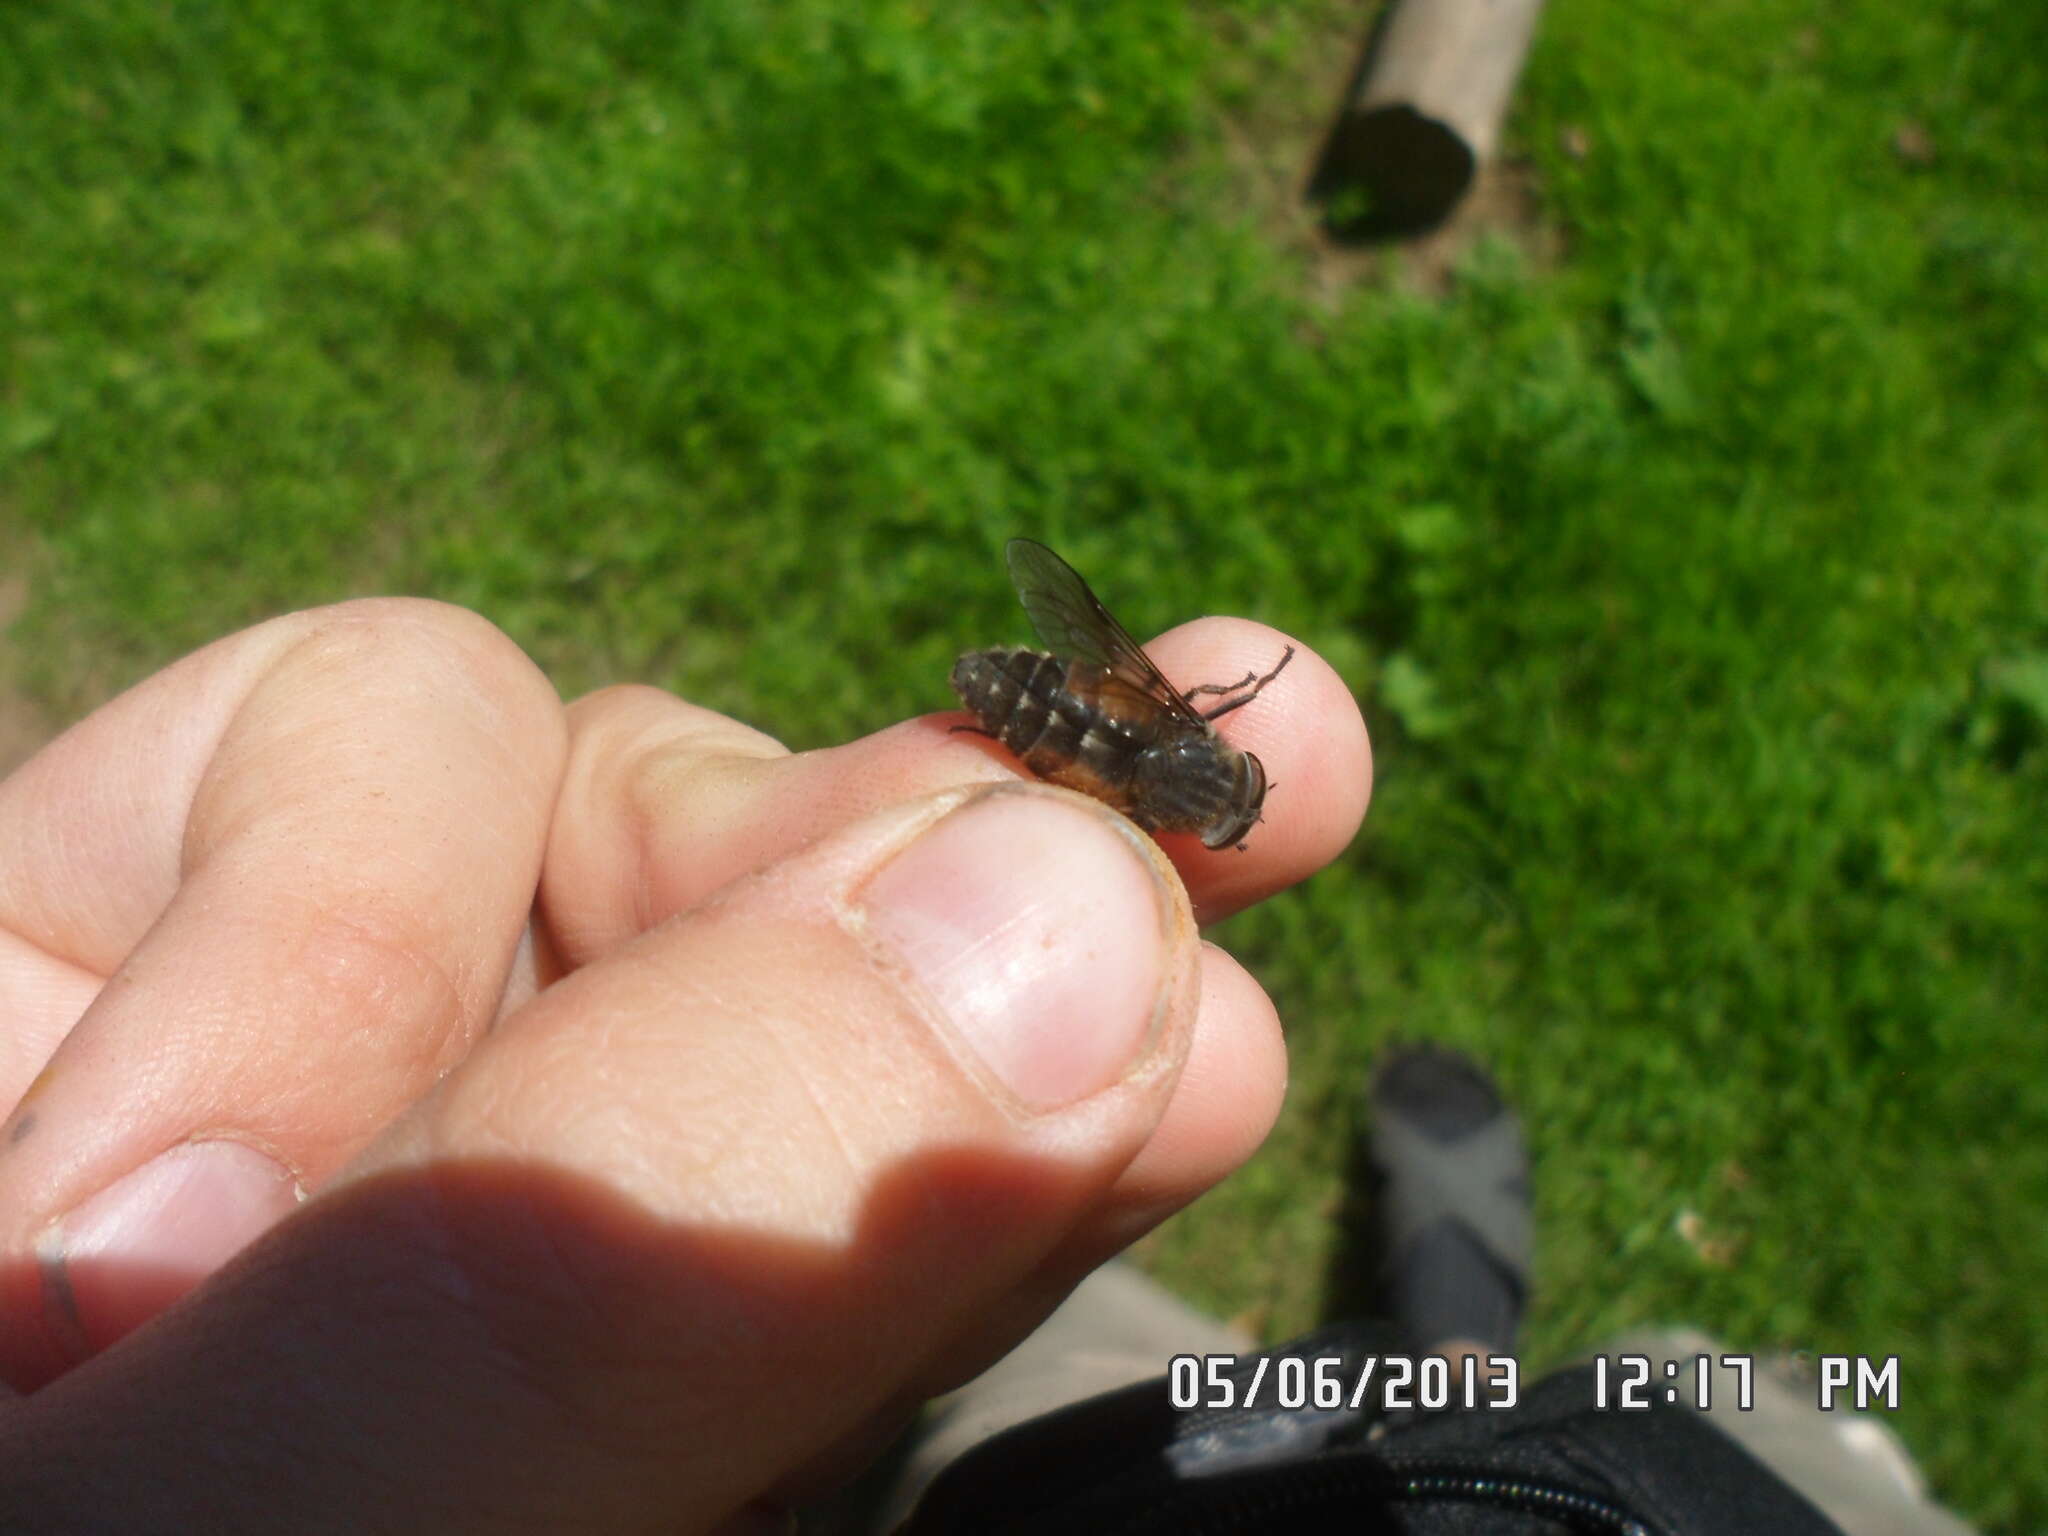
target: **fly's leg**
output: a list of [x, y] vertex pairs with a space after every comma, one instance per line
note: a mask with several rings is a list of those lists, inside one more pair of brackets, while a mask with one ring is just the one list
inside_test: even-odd
[[1196, 686], [1185, 691], [1184, 697], [1190, 699], [1198, 695], [1207, 694], [1227, 695], [1249, 686], [1255, 681], [1257, 675], [1255, 670], [1248, 672], [1238, 683], [1227, 685], [1208, 684]]
[[996, 733], [987, 730], [975, 725], [956, 725], [949, 728], [949, 734], [962, 733], [968, 733], [980, 735], [993, 740], [1000, 740]]
[[[1248, 843], [1242, 841], [1235, 845], [1236, 851], [1242, 852], [1248, 852]], [[1265, 820], [1262, 812], [1254, 818], [1254, 825], [1263, 824]], [[1266, 786], [1266, 791], [1269, 795], [1271, 790], [1277, 787], [1277, 784], [1269, 782]], [[1278, 667], [1273, 674], [1277, 675]], [[1284, 667], [1286, 657], [1282, 663]]]
[[1263, 676], [1255, 677], [1250, 674], [1239, 683], [1227, 686], [1219, 685], [1205, 685], [1189, 690], [1186, 696], [1190, 698], [1201, 693], [1227, 694], [1243, 690], [1240, 696], [1229, 700], [1203, 715], [1206, 720], [1213, 721], [1252, 700], [1285, 669], [1295, 650], [1290, 644], [1274, 669]]

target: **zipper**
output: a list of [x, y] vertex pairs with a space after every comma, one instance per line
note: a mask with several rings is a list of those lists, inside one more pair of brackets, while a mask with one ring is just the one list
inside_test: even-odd
[[[1150, 1511], [1117, 1528], [1126, 1536], [1137, 1536], [1167, 1520], [1177, 1532], [1218, 1534], [1259, 1529], [1282, 1517], [1298, 1515], [1339, 1498], [1372, 1497], [1384, 1503], [1453, 1499], [1543, 1517], [1583, 1536], [1658, 1536], [1658, 1530], [1619, 1505], [1582, 1491], [1535, 1477], [1506, 1473], [1455, 1459], [1397, 1455], [1371, 1459], [1350, 1457], [1314, 1462], [1294, 1468], [1284, 1481], [1276, 1479], [1251, 1488], [1220, 1490], [1215, 1502], [1193, 1511], [1177, 1498], [1171, 1510]], [[1201, 1485], [1193, 1478], [1179, 1486], [1183, 1498]]]
[[1443, 1498], [1482, 1503], [1544, 1517], [1590, 1536], [1654, 1536], [1649, 1526], [1621, 1506], [1582, 1491], [1540, 1479], [1486, 1470], [1455, 1461], [1418, 1456], [1393, 1455], [1382, 1458], [1393, 1484], [1390, 1496], [1404, 1500]]

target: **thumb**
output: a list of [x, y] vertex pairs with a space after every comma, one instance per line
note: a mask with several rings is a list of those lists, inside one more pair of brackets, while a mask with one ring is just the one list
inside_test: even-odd
[[[1198, 948], [1186, 897], [1156, 848], [1121, 819], [1074, 795], [1021, 784], [956, 792], [888, 811], [804, 851], [576, 973], [512, 1017], [340, 1181], [153, 1325], [18, 1406], [37, 1432], [0, 1436], [0, 1477], [111, 1519], [145, 1506], [164, 1528], [524, 1531], [709, 1529], [922, 1384], [956, 1373], [947, 1344], [1033, 1293], [1059, 1247], [1143, 1145], [1163, 1112], [1193, 1024]], [[233, 1479], [219, 1477], [221, 1447], [243, 1448]]]

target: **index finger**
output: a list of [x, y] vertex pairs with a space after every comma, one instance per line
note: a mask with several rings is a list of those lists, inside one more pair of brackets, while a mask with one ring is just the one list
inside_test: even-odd
[[[918, 717], [840, 746], [791, 755], [772, 739], [735, 721], [651, 688], [606, 689], [571, 706], [571, 756], [543, 876], [542, 905], [557, 952], [572, 966], [584, 964], [746, 874], [887, 805], [961, 784], [1029, 774], [1009, 752], [984, 737], [953, 730], [970, 718], [957, 711]], [[1147, 649], [1176, 685], [1187, 687], [1270, 672], [1288, 644], [1296, 647], [1291, 663], [1253, 702], [1216, 722], [1227, 742], [1260, 755], [1269, 779], [1264, 821], [1247, 838], [1247, 851], [1207, 849], [1191, 834], [1160, 836], [1203, 922], [1214, 921], [1307, 877], [1342, 852], [1361, 825], [1373, 772], [1369, 742], [1356, 702], [1338, 674], [1315, 652], [1270, 627], [1241, 619], [1207, 618], [1178, 627]]]
[[1217, 730], [1232, 747], [1257, 754], [1267, 773], [1267, 793], [1261, 821], [1248, 838], [1246, 852], [1206, 850], [1192, 834], [1159, 837], [1187, 883], [1200, 921], [1213, 922], [1301, 881], [1340, 855], [1356, 835], [1370, 799], [1373, 765], [1366, 725], [1348, 685], [1319, 654], [1269, 626], [1238, 618], [1204, 618], [1176, 627], [1146, 648], [1165, 673], [1181, 688], [1267, 675], [1290, 645], [1295, 652], [1284, 670], [1248, 704], [1215, 722]]

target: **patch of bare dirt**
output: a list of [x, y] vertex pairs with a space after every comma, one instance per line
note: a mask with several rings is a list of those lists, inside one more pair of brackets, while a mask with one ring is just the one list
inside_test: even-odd
[[1416, 281], [1428, 292], [1448, 292], [1458, 258], [1476, 241], [1492, 235], [1519, 245], [1534, 269], [1542, 270], [1560, 263], [1565, 249], [1561, 234], [1543, 218], [1535, 168], [1524, 160], [1508, 159], [1480, 165], [1472, 187], [1451, 219], [1437, 229], [1396, 247]]
[[1354, 285], [1400, 283], [1434, 294], [1448, 293], [1459, 256], [1476, 242], [1491, 235], [1520, 246], [1536, 269], [1552, 267], [1564, 256], [1562, 235], [1544, 220], [1534, 166], [1511, 156], [1480, 166], [1472, 187], [1448, 222], [1417, 238], [1369, 244], [1349, 243], [1331, 237], [1307, 191], [1339, 115], [1355, 90], [1373, 19], [1354, 5], [1332, 5], [1311, 41], [1287, 67], [1272, 71], [1224, 123], [1237, 203], [1277, 245], [1299, 256], [1305, 287], [1321, 304], [1334, 309]]

